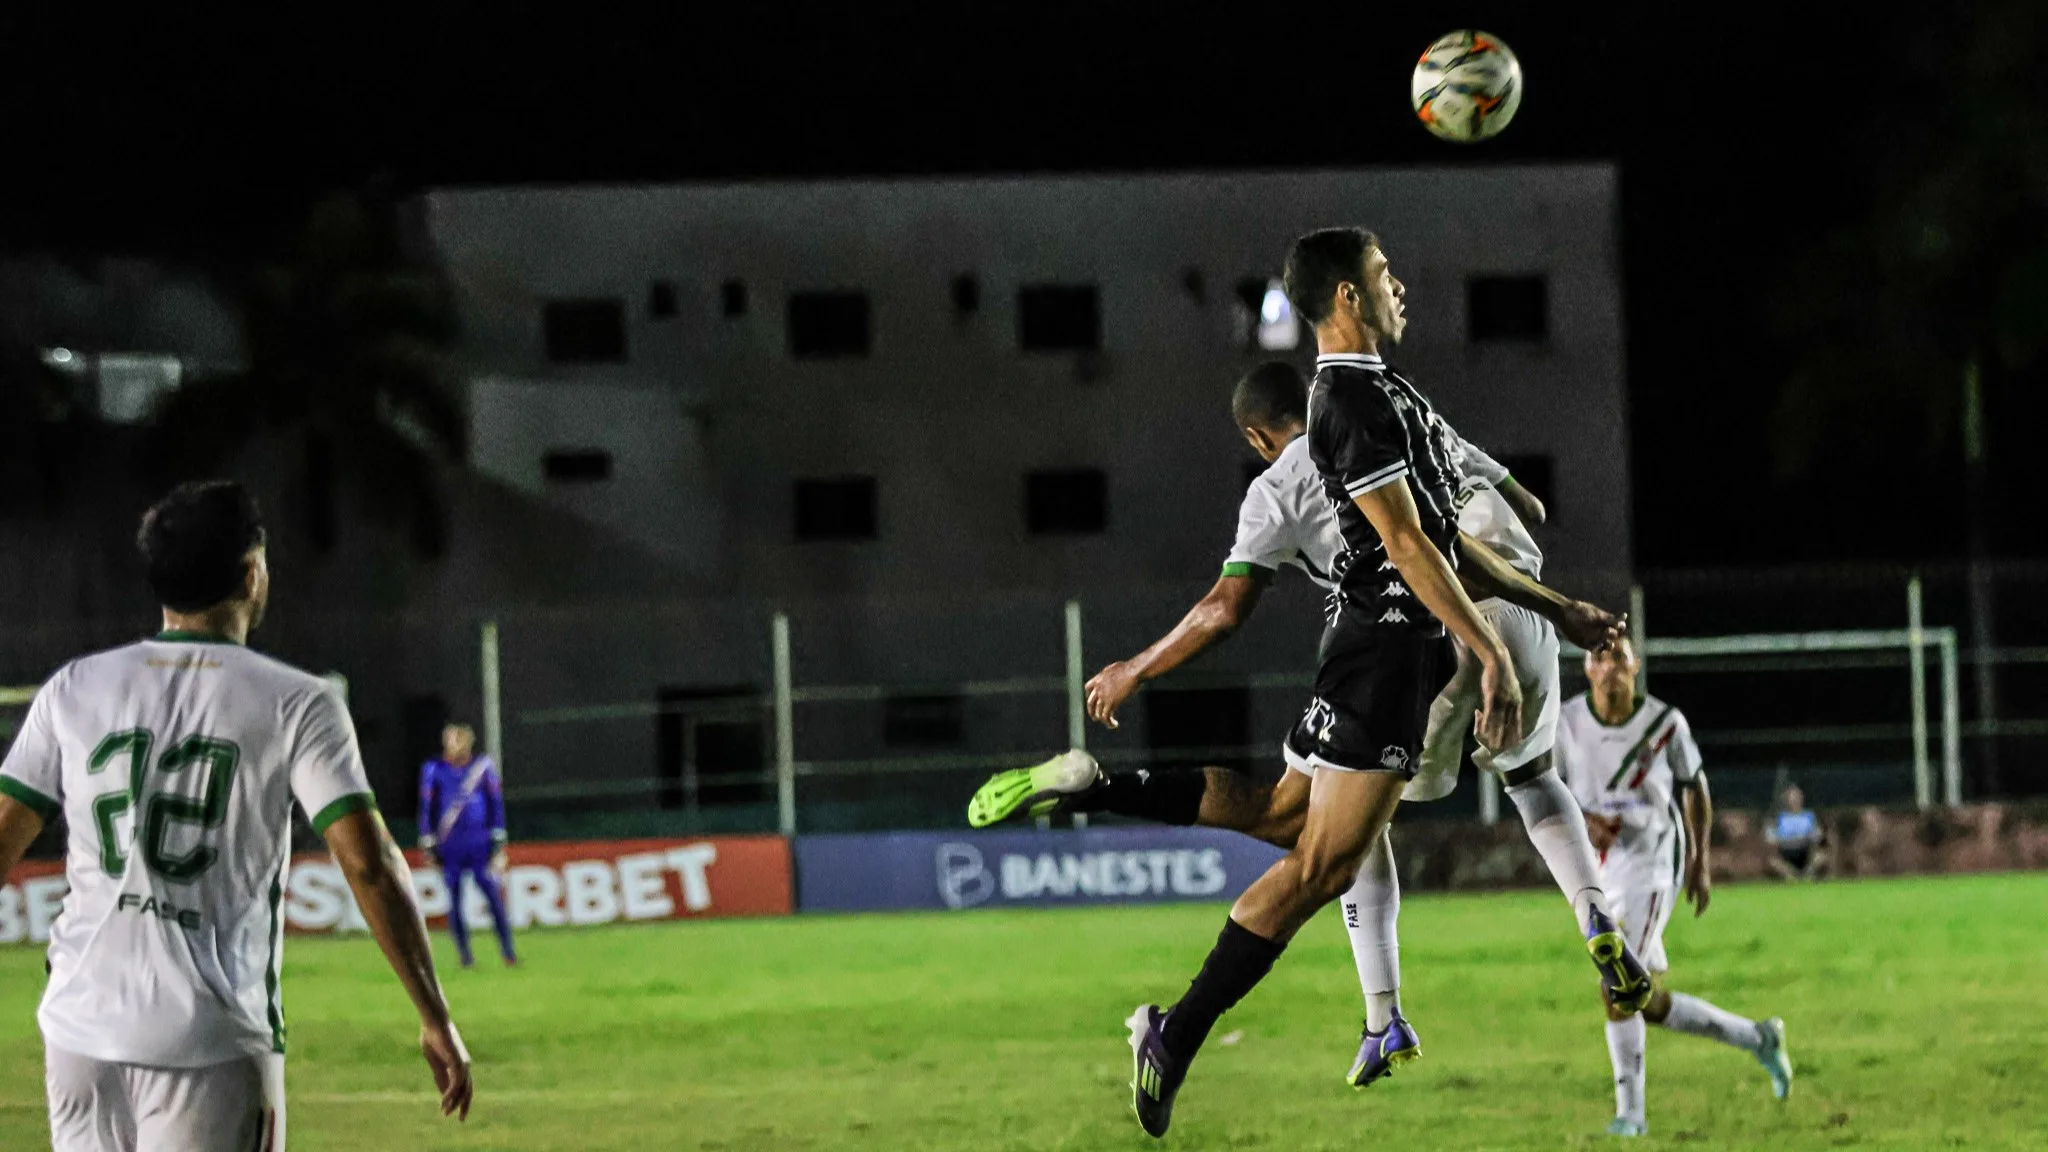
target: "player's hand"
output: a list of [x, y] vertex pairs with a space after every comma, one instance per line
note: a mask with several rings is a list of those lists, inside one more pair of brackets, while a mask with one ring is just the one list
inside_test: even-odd
[[1089, 718], [1111, 730], [1120, 727], [1114, 713], [1137, 690], [1139, 683], [1137, 676], [1126, 662], [1118, 661], [1107, 666], [1085, 684], [1086, 711]]
[[1684, 899], [1695, 907], [1695, 918], [1703, 916], [1709, 905], [1711, 892], [1711, 870], [1708, 857], [1704, 852], [1696, 852], [1688, 862], [1684, 890]]
[[505, 876], [509, 867], [509, 857], [505, 849], [499, 848], [492, 857], [489, 863], [489, 870], [492, 874], [501, 878]]
[[1520, 740], [1523, 732], [1521, 714], [1522, 699], [1520, 687], [1511, 662], [1504, 650], [1482, 664], [1481, 675], [1482, 704], [1475, 727], [1479, 742], [1491, 751], [1498, 751], [1511, 746]]
[[452, 1021], [437, 1025], [423, 1025], [421, 1033], [421, 1050], [432, 1072], [437, 1088], [441, 1094], [441, 1110], [443, 1115], [456, 1115], [459, 1120], [465, 1120], [473, 1098], [473, 1084], [471, 1076], [471, 1059]]
[[1627, 637], [1627, 615], [1610, 613], [1594, 604], [1582, 601], [1571, 601], [1561, 609], [1557, 623], [1558, 629], [1569, 642], [1588, 652], [1600, 652]]
[[1585, 813], [1585, 820], [1591, 845], [1596, 851], [1604, 852], [1610, 849], [1616, 842], [1621, 825], [1620, 818], [1607, 816], [1596, 813]]

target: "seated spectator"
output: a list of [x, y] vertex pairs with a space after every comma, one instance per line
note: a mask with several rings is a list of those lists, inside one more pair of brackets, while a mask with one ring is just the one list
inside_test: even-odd
[[1770, 817], [1764, 829], [1766, 841], [1777, 851], [1767, 862], [1772, 871], [1783, 879], [1816, 879], [1825, 874], [1828, 865], [1825, 833], [1817, 814], [1804, 808], [1802, 791], [1795, 785], [1784, 790], [1781, 808]]

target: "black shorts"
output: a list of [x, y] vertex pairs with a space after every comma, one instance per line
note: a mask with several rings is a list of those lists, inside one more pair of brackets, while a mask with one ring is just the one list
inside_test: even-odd
[[1412, 778], [1418, 769], [1431, 705], [1455, 671], [1455, 651], [1448, 635], [1427, 636], [1411, 631], [1370, 632], [1348, 635], [1337, 629], [1325, 639], [1312, 702], [1286, 738], [1290, 763], [1348, 771], [1388, 771]]
[[1779, 853], [1781, 857], [1791, 868], [1802, 871], [1807, 867], [1811, 857], [1811, 844], [1802, 844], [1797, 846], [1785, 845], [1779, 847]]

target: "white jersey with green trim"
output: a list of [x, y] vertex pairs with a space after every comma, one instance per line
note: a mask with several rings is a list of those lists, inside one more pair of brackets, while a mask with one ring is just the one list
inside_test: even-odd
[[297, 801], [318, 829], [372, 804], [354, 730], [344, 704], [328, 682], [235, 644], [195, 634], [169, 634], [76, 660], [59, 671], [38, 693], [0, 769], [0, 792], [67, 822], [67, 897], [50, 934], [50, 977], [38, 1015], [47, 1045], [103, 1061], [171, 1068], [201, 1067], [285, 1048], [279, 989], [283, 921], [280, 908], [291, 840], [291, 804]]
[[[1331, 574], [1345, 546], [1334, 505], [1310, 456], [1307, 436], [1299, 436], [1248, 486], [1240, 508], [1237, 531], [1223, 570], [1225, 575], [1272, 575], [1285, 565], [1296, 566], [1326, 592], [1336, 586]], [[1543, 556], [1517, 515], [1497, 490], [1509, 472], [1445, 424], [1446, 438], [1462, 479], [1455, 501], [1460, 529], [1498, 552], [1510, 565], [1539, 580]]]
[[1555, 747], [1559, 769], [1584, 811], [1620, 817], [1622, 826], [1613, 851], [1626, 855], [1647, 852], [1662, 853], [1668, 833], [1677, 832], [1682, 847], [1684, 823], [1674, 796], [1677, 786], [1695, 779], [1701, 768], [1701, 755], [1682, 711], [1646, 693], [1632, 715], [1619, 725], [1607, 725], [1593, 712], [1588, 694], [1581, 693], [1561, 705]]

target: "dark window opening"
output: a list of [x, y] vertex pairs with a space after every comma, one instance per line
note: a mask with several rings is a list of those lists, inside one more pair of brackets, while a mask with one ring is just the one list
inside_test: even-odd
[[721, 288], [721, 296], [723, 315], [728, 318], [739, 318], [746, 314], [748, 307], [748, 293], [744, 282], [735, 279], [725, 281]]
[[710, 806], [768, 803], [775, 797], [769, 780], [760, 689], [753, 687], [702, 688], [661, 687], [657, 689], [656, 758], [657, 804], [664, 809], [695, 809]]
[[788, 306], [790, 352], [798, 358], [856, 357], [867, 356], [870, 346], [869, 301], [865, 294], [854, 292], [817, 292], [791, 295]]
[[1143, 696], [1148, 744], [1155, 754], [1154, 767], [1193, 770], [1203, 765], [1215, 765], [1249, 771], [1253, 765], [1242, 753], [1252, 743], [1250, 691], [1243, 686], [1200, 689], [1154, 689]]
[[1547, 339], [1547, 283], [1542, 275], [1525, 276], [1475, 277], [1467, 281], [1469, 334], [1472, 341], [1515, 341], [1540, 342]]
[[589, 363], [622, 362], [627, 358], [626, 327], [624, 302], [618, 299], [548, 301], [543, 308], [544, 340], [547, 359], [557, 363]]
[[1026, 476], [1026, 518], [1028, 531], [1033, 535], [1074, 534], [1096, 534], [1107, 530], [1107, 477], [1100, 468], [1033, 472]]
[[654, 281], [650, 287], [648, 309], [650, 317], [654, 319], [667, 319], [675, 317], [679, 311], [677, 291], [673, 283], [666, 281]]
[[951, 284], [951, 296], [952, 306], [957, 316], [963, 317], [977, 313], [980, 302], [980, 288], [978, 280], [972, 275], [963, 274], [954, 278]]
[[926, 748], [957, 745], [963, 740], [964, 699], [958, 696], [903, 696], [884, 699], [883, 740], [888, 746]]
[[555, 449], [543, 454], [543, 478], [554, 483], [590, 483], [608, 481], [612, 474], [612, 459], [609, 452], [601, 449]]
[[1101, 323], [1097, 288], [1093, 285], [1074, 286], [1043, 285], [1022, 288], [1019, 293], [1019, 347], [1029, 351], [1093, 351], [1101, 347]]
[[1497, 456], [1498, 462], [1509, 470], [1510, 475], [1517, 484], [1525, 488], [1544, 503], [1547, 519], [1554, 520], [1559, 511], [1555, 493], [1553, 458], [1548, 455]]
[[798, 480], [795, 485], [795, 534], [799, 541], [873, 540], [877, 535], [876, 482], [872, 476], [847, 478]]

